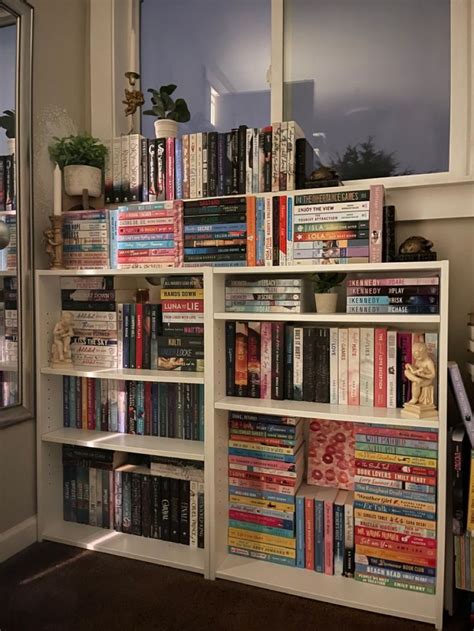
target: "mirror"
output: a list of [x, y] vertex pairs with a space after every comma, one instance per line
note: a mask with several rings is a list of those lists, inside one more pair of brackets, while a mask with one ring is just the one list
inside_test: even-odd
[[32, 416], [32, 384], [33, 350], [31, 259], [30, 148], [31, 104], [31, 44], [32, 8], [23, 0], [0, 0], [0, 267], [0, 426]]

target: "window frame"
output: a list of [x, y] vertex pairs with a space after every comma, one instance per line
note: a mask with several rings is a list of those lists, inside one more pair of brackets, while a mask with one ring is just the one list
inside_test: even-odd
[[[105, 138], [128, 132], [128, 124], [123, 113], [122, 99], [125, 71], [133, 69], [139, 72], [139, 51], [140, 43], [139, 30], [140, 0], [102, 0], [90, 5], [90, 21], [91, 53], [90, 57], [91, 91], [91, 125], [93, 134]], [[451, 0], [451, 89], [450, 112], [450, 149], [449, 172], [394, 176], [385, 178], [345, 181], [345, 185], [361, 189], [374, 182], [384, 185], [387, 190], [408, 189], [425, 189], [432, 192], [430, 187], [444, 185], [460, 185], [463, 189], [474, 182], [474, 61], [470, 58], [474, 51], [474, 3], [470, 0]], [[284, 0], [271, 0], [271, 65], [269, 74], [271, 94], [271, 120], [283, 120]], [[474, 203], [470, 209], [469, 204], [450, 215], [441, 209], [431, 214], [428, 209], [402, 219], [416, 219], [439, 218], [443, 216], [460, 217], [474, 217]], [[128, 53], [124, 54], [124, 42], [129, 42]], [[139, 130], [139, 123], [134, 127]]]

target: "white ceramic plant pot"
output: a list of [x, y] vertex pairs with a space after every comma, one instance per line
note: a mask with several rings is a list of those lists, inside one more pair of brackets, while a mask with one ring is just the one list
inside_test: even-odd
[[87, 189], [90, 197], [100, 197], [102, 190], [102, 169], [86, 165], [69, 165], [64, 168], [64, 186], [66, 194], [70, 196], [78, 196], [82, 195], [84, 189]]
[[319, 313], [335, 313], [337, 308], [337, 301], [338, 297], [337, 293], [315, 293], [315, 297], [316, 311]]
[[178, 124], [176, 121], [168, 119], [158, 119], [154, 121], [155, 133], [155, 138], [176, 138], [178, 135]]
[[8, 138], [7, 141], [7, 148], [8, 154], [12, 155], [15, 154], [15, 146], [16, 148], [15, 138]]

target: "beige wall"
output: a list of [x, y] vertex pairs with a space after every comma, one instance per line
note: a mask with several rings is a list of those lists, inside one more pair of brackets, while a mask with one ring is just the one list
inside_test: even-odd
[[[45, 259], [41, 242], [41, 232], [46, 227], [52, 199], [52, 167], [48, 157], [47, 147], [53, 136], [85, 129], [87, 113], [86, 105], [89, 101], [85, 80], [87, 71], [86, 41], [88, 0], [29, 0], [34, 7], [33, 91], [33, 175], [35, 258], [38, 266], [45, 267]], [[0, 431], [0, 534], [36, 514], [35, 487], [35, 421], [29, 421]]]

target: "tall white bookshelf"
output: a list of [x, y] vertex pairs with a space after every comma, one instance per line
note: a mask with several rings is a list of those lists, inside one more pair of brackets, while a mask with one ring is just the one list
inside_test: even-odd
[[[59, 271], [38, 271], [36, 279], [38, 419], [38, 538], [199, 572], [209, 579], [224, 579], [331, 603], [428, 623], [442, 629], [445, 551], [446, 505], [448, 275], [448, 262], [434, 262], [243, 268], [196, 268], [158, 269], [154, 272], [137, 270]], [[228, 416], [229, 410], [267, 414], [299, 416], [303, 418], [326, 418], [340, 421], [420, 428], [437, 428], [439, 445], [437, 504], [437, 571], [436, 594], [431, 595], [366, 584], [347, 578], [322, 575], [315, 572], [230, 555], [227, 550], [228, 496], [227, 476]], [[225, 324], [227, 320], [264, 320], [346, 324], [355, 326], [379, 323], [395, 328], [438, 332], [438, 412], [431, 419], [404, 419], [399, 410], [231, 397], [225, 396]], [[59, 277], [74, 275], [115, 275], [123, 287], [143, 286], [144, 276], [183, 274], [202, 274], [204, 279], [205, 373], [164, 373], [160, 371], [82, 371], [76, 368], [65, 371], [52, 370], [48, 365], [50, 334], [60, 312]], [[205, 462], [206, 530], [204, 550], [193, 550], [189, 547], [62, 521], [62, 478], [61, 447], [64, 443], [117, 450], [194, 459]], [[437, 273], [440, 277], [440, 313], [436, 315], [355, 315], [344, 313], [321, 315], [316, 313], [296, 314], [250, 314], [225, 312], [225, 279], [241, 275], [302, 275], [335, 270], [349, 273], [394, 275]], [[145, 379], [157, 381], [184, 380], [205, 385], [205, 439], [203, 443], [153, 437], [114, 434], [62, 427], [62, 378], [64, 374], [106, 378]]]

